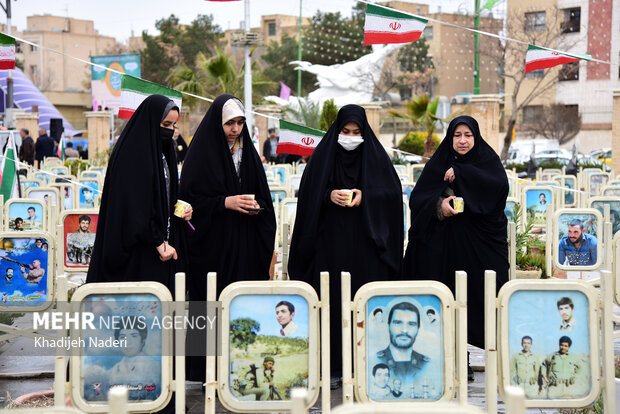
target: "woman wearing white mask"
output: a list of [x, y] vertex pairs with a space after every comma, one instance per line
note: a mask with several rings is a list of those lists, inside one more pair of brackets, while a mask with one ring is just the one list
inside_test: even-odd
[[313, 285], [319, 292], [319, 276], [321, 271], [330, 271], [331, 332], [331, 348], [332, 386], [336, 384], [342, 370], [340, 347], [341, 343], [340, 274], [343, 270], [352, 274], [352, 295], [362, 285], [372, 281], [397, 279], [402, 263], [404, 238], [402, 192], [400, 181], [390, 159], [369, 125], [363, 108], [356, 105], [347, 105], [340, 109], [337, 118], [314, 151], [300, 183], [299, 197], [289, 259], [288, 269], [292, 279], [303, 280]]

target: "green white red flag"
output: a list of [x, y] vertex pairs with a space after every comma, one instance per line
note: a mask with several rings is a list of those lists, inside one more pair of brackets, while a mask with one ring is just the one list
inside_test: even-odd
[[57, 156], [62, 160], [66, 159], [65, 158], [65, 147], [64, 149], [65, 144], [65, 140], [64, 133], [61, 137], [61, 139], [58, 145]]
[[282, 120], [280, 120], [280, 137], [277, 148], [276, 153], [281, 154], [293, 154], [305, 156], [310, 156], [315, 148], [324, 136], [325, 132]]
[[526, 55], [525, 73], [537, 70], [549, 68], [562, 64], [583, 60], [589, 61], [592, 57], [590, 55], [576, 54], [572, 54], [564, 52], [561, 53], [550, 49], [531, 45], [528, 45], [528, 49]]
[[149, 96], [154, 94], [158, 94], [166, 96], [175, 102], [180, 110], [182, 102], [182, 94], [175, 90], [147, 81], [127, 75], [122, 75], [121, 84], [121, 100], [118, 117], [128, 119], [130, 118], [141, 103]]
[[367, 4], [364, 31], [365, 29], [364, 41], [364, 45], [377, 44], [407, 43], [418, 40], [423, 32], [428, 20], [407, 14], [391, 9], [371, 4]]
[[0, 33], [0, 70], [4, 70], [15, 69], [15, 38], [4, 34]]
[[0, 172], [1, 173], [0, 180], [0, 192], [3, 196], [5, 201], [11, 198], [19, 198], [20, 196], [19, 185], [17, 173], [18, 167], [16, 161], [16, 157], [17, 153], [13, 134], [9, 134], [8, 139], [2, 160], [0, 164], [1, 165]]

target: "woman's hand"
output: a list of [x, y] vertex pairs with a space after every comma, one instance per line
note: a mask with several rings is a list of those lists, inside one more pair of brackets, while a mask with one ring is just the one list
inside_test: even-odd
[[354, 194], [353, 199], [349, 207], [356, 207], [360, 205], [362, 200], [362, 191], [358, 189], [354, 189], [352, 190]]
[[253, 208], [259, 208], [258, 204], [251, 196], [245, 195], [238, 195], [226, 197], [225, 202], [225, 208], [239, 212], [245, 214], [254, 215], [258, 213], [257, 211], [249, 211], [246, 209]]
[[175, 260], [179, 259], [175, 248], [171, 246], [166, 242], [163, 242], [163, 243], [155, 248], [160, 256], [160, 260], [165, 262], [171, 259]]
[[185, 212], [181, 217], [183, 220], [187, 221], [191, 220], [192, 216], [193, 210], [191, 206], [189, 206], [185, 211]]
[[444, 217], [449, 217], [454, 215], [459, 214], [456, 210], [454, 210], [450, 204], [450, 201], [456, 198], [455, 196], [451, 196], [444, 199], [443, 200], [441, 204], [441, 210]]
[[342, 207], [346, 207], [349, 200], [349, 195], [347, 192], [339, 190], [333, 190], [330, 194], [330, 200], [335, 204]]
[[453, 169], [451, 166], [446, 172], [444, 177], [444, 181], [448, 181], [451, 183], [453, 182], [455, 178], [455, 174]]

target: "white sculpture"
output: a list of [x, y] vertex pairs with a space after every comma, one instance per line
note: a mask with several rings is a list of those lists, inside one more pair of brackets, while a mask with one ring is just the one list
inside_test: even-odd
[[[316, 74], [319, 88], [308, 95], [313, 102], [319, 102], [322, 106], [323, 100], [334, 99], [335, 104], [339, 107], [350, 103], [361, 104], [372, 102], [375, 85], [379, 82], [382, 72], [383, 64], [387, 56], [406, 44], [393, 44], [389, 45], [373, 45], [373, 52], [353, 61], [328, 66], [302, 61], [294, 61], [290, 64], [296, 64], [299, 69]], [[298, 106], [295, 98], [291, 97], [290, 101], [286, 101], [274, 96], [268, 96], [267, 99], [281, 105]]]

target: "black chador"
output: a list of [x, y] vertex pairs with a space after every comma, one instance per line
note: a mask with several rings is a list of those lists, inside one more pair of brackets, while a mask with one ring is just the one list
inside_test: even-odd
[[[105, 178], [95, 242], [86, 282], [155, 281], [164, 284], [173, 292], [175, 272], [182, 269], [181, 228], [182, 220], [172, 214], [177, 199], [178, 177], [175, 149], [172, 138], [172, 129], [164, 128], [159, 125], [169, 112], [178, 109], [170, 99], [161, 95], [151, 95], [142, 102], [126, 125], [111, 154]], [[156, 248], [165, 241], [177, 250], [179, 260], [161, 261]]]
[[[403, 279], [437, 280], [447, 285], [454, 293], [455, 281], [455, 271], [462, 270], [468, 273], [468, 343], [480, 347], [484, 347], [484, 270], [494, 270], [497, 274], [497, 290], [508, 280], [507, 221], [504, 210], [509, 187], [505, 171], [496, 152], [482, 139], [478, 125], [474, 118], [467, 116], [459, 116], [450, 123], [445, 137], [433, 156], [426, 165], [410, 197], [411, 221], [408, 245], [403, 265]], [[455, 196], [464, 198], [464, 212], [445, 218], [438, 217], [438, 202], [441, 196], [449, 193], [448, 187], [453, 191]], [[461, 124], [467, 125], [474, 135], [474, 146], [464, 155], [458, 154], [453, 147], [454, 130]], [[451, 183], [443, 180], [450, 167], [454, 170], [455, 180]]]
[[[332, 369], [338, 373], [341, 369], [340, 332], [341, 321], [340, 274], [343, 270], [351, 273], [353, 296], [360, 286], [371, 281], [391, 280], [398, 277], [402, 260], [404, 234], [402, 191], [400, 181], [390, 159], [369, 125], [363, 108], [356, 105], [347, 105], [340, 109], [337, 118], [316, 148], [301, 180], [298, 204], [288, 266], [291, 278], [310, 282], [319, 293], [320, 271], [330, 272], [330, 293], [332, 333]], [[361, 189], [361, 204], [356, 207], [348, 207], [335, 204], [330, 198], [332, 191], [341, 189]], [[343, 128], [351, 121], [360, 129], [360, 136], [350, 137], [342, 136]]]
[[[269, 269], [274, 249], [276, 225], [274, 211], [265, 173], [260, 158], [253, 145], [246, 125], [233, 145], [228, 144], [223, 128], [223, 113], [238, 105], [237, 112], [243, 114], [241, 104], [233, 95], [220, 95], [213, 102], [194, 135], [187, 152], [182, 170], [180, 198], [192, 204], [195, 231], [188, 239], [189, 264], [188, 281], [189, 297], [191, 301], [204, 301], [206, 297], [206, 280], [208, 272], [217, 272], [217, 294], [232, 282], [252, 280], [269, 280]], [[252, 193], [262, 209], [257, 215], [249, 215], [225, 208], [225, 197]], [[194, 380], [204, 380], [204, 359], [191, 359], [188, 368], [188, 378]]]

